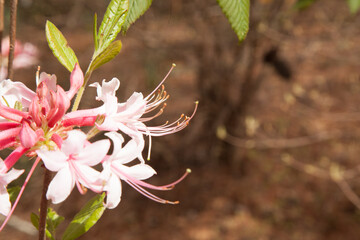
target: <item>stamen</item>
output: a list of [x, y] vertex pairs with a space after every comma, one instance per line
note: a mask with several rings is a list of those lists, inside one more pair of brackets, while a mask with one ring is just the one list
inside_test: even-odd
[[144, 99], [147, 100], [148, 100], [149, 97], [154, 94], [165, 81], [175, 67], [177, 65], [173, 63], [172, 66], [166, 75], [156, 88]]

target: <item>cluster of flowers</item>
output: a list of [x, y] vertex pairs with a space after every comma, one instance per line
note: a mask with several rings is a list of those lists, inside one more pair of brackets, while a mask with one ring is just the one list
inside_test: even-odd
[[[70, 76], [70, 89], [66, 91], [56, 83], [56, 76], [38, 72], [36, 76], [37, 88], [35, 93], [22, 83], [9, 80], [1, 80], [0, 85], [0, 150], [7, 148], [14, 149], [5, 160], [0, 159], [0, 214], [9, 215], [12, 211], [6, 186], [25, 171], [13, 169], [14, 164], [24, 155], [35, 159], [34, 165], [41, 161], [48, 170], [56, 173], [49, 186], [46, 197], [56, 204], [63, 201], [68, 197], [75, 185], [81, 193], [85, 193], [88, 188], [97, 193], [106, 192], [107, 196], [106, 203], [106, 208], [114, 208], [119, 204], [121, 197], [121, 180], [127, 183], [139, 192], [151, 199], [161, 203], [174, 203], [155, 196], [145, 189], [166, 190], [170, 189], [187, 175], [187, 172], [177, 181], [171, 184], [162, 186], [155, 186], [143, 181], [156, 173], [154, 169], [145, 163], [142, 154], [145, 145], [144, 136], [158, 136], [174, 133], [186, 127], [196, 111], [197, 102], [193, 113], [190, 117], [182, 116], [174, 122], [158, 126], [148, 126], [144, 123], [162, 114], [168, 96], [162, 84], [166, 77], [153, 92], [146, 97], [141, 93], [136, 92], [125, 102], [119, 103], [115, 93], [120, 85], [119, 80], [115, 78], [107, 82], [103, 80], [102, 84], [96, 83], [90, 85], [97, 88], [97, 100], [103, 103], [100, 107], [69, 112], [71, 101], [83, 84], [84, 75], [77, 63]], [[100, 131], [106, 131], [105, 135], [109, 138], [92, 142], [88, 140]], [[79, 128], [85, 126], [94, 126], [91, 130], [85, 133]], [[130, 140], [126, 142], [119, 132], [128, 135]], [[102, 164], [102, 171], [97, 171], [94, 166]], [[112, 154], [107, 154], [112, 141], [113, 149]]]

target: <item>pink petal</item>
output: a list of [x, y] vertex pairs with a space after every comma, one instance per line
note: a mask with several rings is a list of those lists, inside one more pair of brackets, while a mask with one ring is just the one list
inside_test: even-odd
[[57, 105], [57, 112], [47, 120], [49, 121], [48, 124], [49, 127], [53, 127], [64, 115], [65, 113], [68, 109], [70, 105], [70, 100], [62, 88], [58, 86], [57, 89], [56, 97]]
[[1, 130], [6, 130], [12, 128], [14, 128], [20, 126], [20, 123], [12, 122], [0, 122], [0, 130], [3, 131]]
[[72, 99], [73, 97], [78, 91], [83, 84], [84, 80], [83, 72], [82, 72], [80, 67], [79, 66], [77, 62], [70, 76], [70, 88], [68, 92], [66, 93], [69, 99]]
[[28, 114], [29, 113], [19, 111], [19, 110], [14, 109], [6, 106], [1, 103], [0, 104], [0, 116], [6, 119], [15, 121], [16, 122], [21, 122], [23, 118], [27, 118]]
[[26, 121], [24, 121], [19, 135], [21, 144], [26, 148], [30, 148], [36, 144], [39, 138], [39, 137], [36, 133], [29, 125]]
[[74, 126], [94, 126], [95, 122], [96, 122], [97, 116], [84, 116], [86, 117], [68, 118], [63, 120], [61, 124], [65, 127]]
[[4, 161], [4, 163], [6, 167], [7, 170], [11, 169], [11, 168], [19, 159], [28, 149], [29, 148], [24, 148], [23, 146], [19, 146], [12, 152], [8, 156]]

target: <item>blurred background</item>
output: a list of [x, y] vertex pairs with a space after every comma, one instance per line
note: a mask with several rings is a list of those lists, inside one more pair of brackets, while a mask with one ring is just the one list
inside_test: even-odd
[[[293, 239], [310, 240], [360, 239], [360, 203], [359, 164], [360, 78], [360, 14], [351, 14], [345, 0], [316, 0], [307, 7], [296, 4], [297, 0], [263, 0], [251, 1], [250, 32], [241, 45], [215, 0], [170, 0], [166, 1], [154, 1], [149, 10], [131, 27], [125, 36], [119, 36], [123, 43], [122, 52], [112, 61], [94, 72], [90, 82], [119, 78], [122, 83], [117, 95], [123, 102], [135, 91], [140, 91], [147, 95], [159, 83], [174, 62], [177, 66], [165, 83], [170, 98], [164, 114], [153, 121], [154, 125], [177, 119], [182, 113], [191, 115], [196, 101], [200, 101], [198, 111], [188, 127], [179, 133], [154, 139], [150, 164], [159, 173], [148, 182], [162, 185], [173, 181], [181, 176], [189, 167], [193, 173], [171, 191], [155, 193], [166, 199], [180, 201], [179, 205], [161, 205], [146, 198], [124, 183], [122, 201], [116, 209], [106, 211], [100, 221], [80, 239], [139, 239], [210, 240]], [[17, 40], [30, 42], [40, 48], [40, 70], [57, 75], [59, 84], [68, 89], [69, 73], [55, 58], [47, 46], [44, 28], [46, 20], [52, 21], [63, 33], [79, 58], [81, 68], [85, 70], [93, 52], [92, 25], [94, 12], [101, 19], [109, 1], [61, 0], [19, 0]], [[15, 212], [16, 218], [29, 221], [29, 213], [37, 211], [41, 195], [42, 169], [38, 168], [31, 180]], [[83, 197], [75, 190], [63, 204], [51, 206], [69, 222], [87, 200], [94, 196], [90, 191]], [[15, 71], [14, 80], [23, 82], [35, 89], [35, 67]], [[0, 239], [33, 239], [37, 237], [7, 225]], [[88, 88], [80, 108], [96, 106], [94, 89]], [[63, 223], [57, 231], [62, 232], [67, 224]]]

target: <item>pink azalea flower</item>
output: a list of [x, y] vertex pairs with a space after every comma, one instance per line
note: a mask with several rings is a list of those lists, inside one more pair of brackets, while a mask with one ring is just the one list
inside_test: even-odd
[[6, 188], [8, 184], [19, 177], [24, 171], [25, 170], [19, 170], [13, 169], [7, 172], [6, 169], [7, 169], [2, 159], [0, 159], [0, 214], [7, 216], [9, 214], [11, 207], [11, 203], [9, 197], [9, 195]]
[[110, 132], [106, 134], [113, 142], [114, 146], [113, 154], [104, 159], [103, 166], [104, 170], [102, 172], [98, 181], [104, 182], [104, 188], [103, 190], [107, 192], [107, 201], [106, 206], [110, 209], [115, 208], [120, 202], [122, 193], [121, 180], [127, 183], [140, 193], [149, 198], [157, 202], [174, 204], [179, 203], [162, 199], [147, 191], [145, 188], [156, 190], [170, 190], [178, 183], [184, 179], [188, 175], [189, 171], [188, 171], [178, 180], [170, 184], [162, 186], [157, 186], [141, 181], [149, 178], [157, 172], [148, 165], [142, 162], [129, 166], [124, 165], [135, 161], [139, 153], [139, 149], [136, 145], [136, 141], [130, 140], [122, 149], [122, 145], [124, 142], [124, 138], [118, 133], [114, 132]]
[[120, 133], [114, 132], [110, 132], [105, 134], [107, 136], [112, 140], [114, 144], [114, 148], [113, 152], [103, 163], [103, 167], [104, 169], [100, 178], [100, 182], [105, 182], [104, 188], [103, 190], [107, 192], [107, 201], [106, 206], [111, 209], [116, 207], [120, 202], [122, 190], [121, 185], [121, 180], [128, 182], [132, 182], [133, 178], [135, 181], [142, 180], [149, 178], [153, 175], [156, 174], [155, 170], [148, 165], [144, 163], [140, 163], [129, 167], [125, 165], [133, 161], [140, 155], [142, 151], [134, 140], [130, 140], [122, 149], [122, 144], [124, 143], [124, 139]]
[[77, 187], [81, 193], [84, 193], [83, 186], [96, 192], [100, 192], [102, 188], [101, 184], [96, 184], [95, 181], [98, 177], [100, 173], [92, 168], [91, 167], [101, 162], [106, 155], [110, 146], [109, 140], [101, 140], [94, 143], [91, 143], [86, 140], [86, 134], [78, 130], [75, 130], [68, 132], [68, 138], [61, 144], [61, 149], [52, 151], [44, 148], [35, 151], [44, 163], [46, 168], [57, 173], [50, 184], [46, 195], [48, 199], [51, 199], [54, 204], [64, 201], [69, 195], [76, 184]]
[[[26, 152], [30, 156], [36, 155], [35, 150], [44, 145], [51, 147], [55, 147], [67, 136], [67, 132], [73, 128], [69, 127], [64, 128], [60, 123], [61, 120], [70, 106], [71, 99], [83, 83], [83, 75], [78, 65], [76, 65], [70, 77], [71, 86], [69, 91], [65, 92], [60, 86], [56, 85], [56, 76], [43, 73], [37, 79], [37, 88], [36, 93], [29, 89], [23, 84], [19, 82], [13, 82], [10, 80], [4, 80], [0, 82], [0, 86], [3, 86], [0, 91], [1, 96], [0, 109], [0, 144], [0, 150], [9, 147], [14, 147], [22, 154]], [[21, 155], [17, 154], [11, 154], [4, 160], [9, 170]]]

